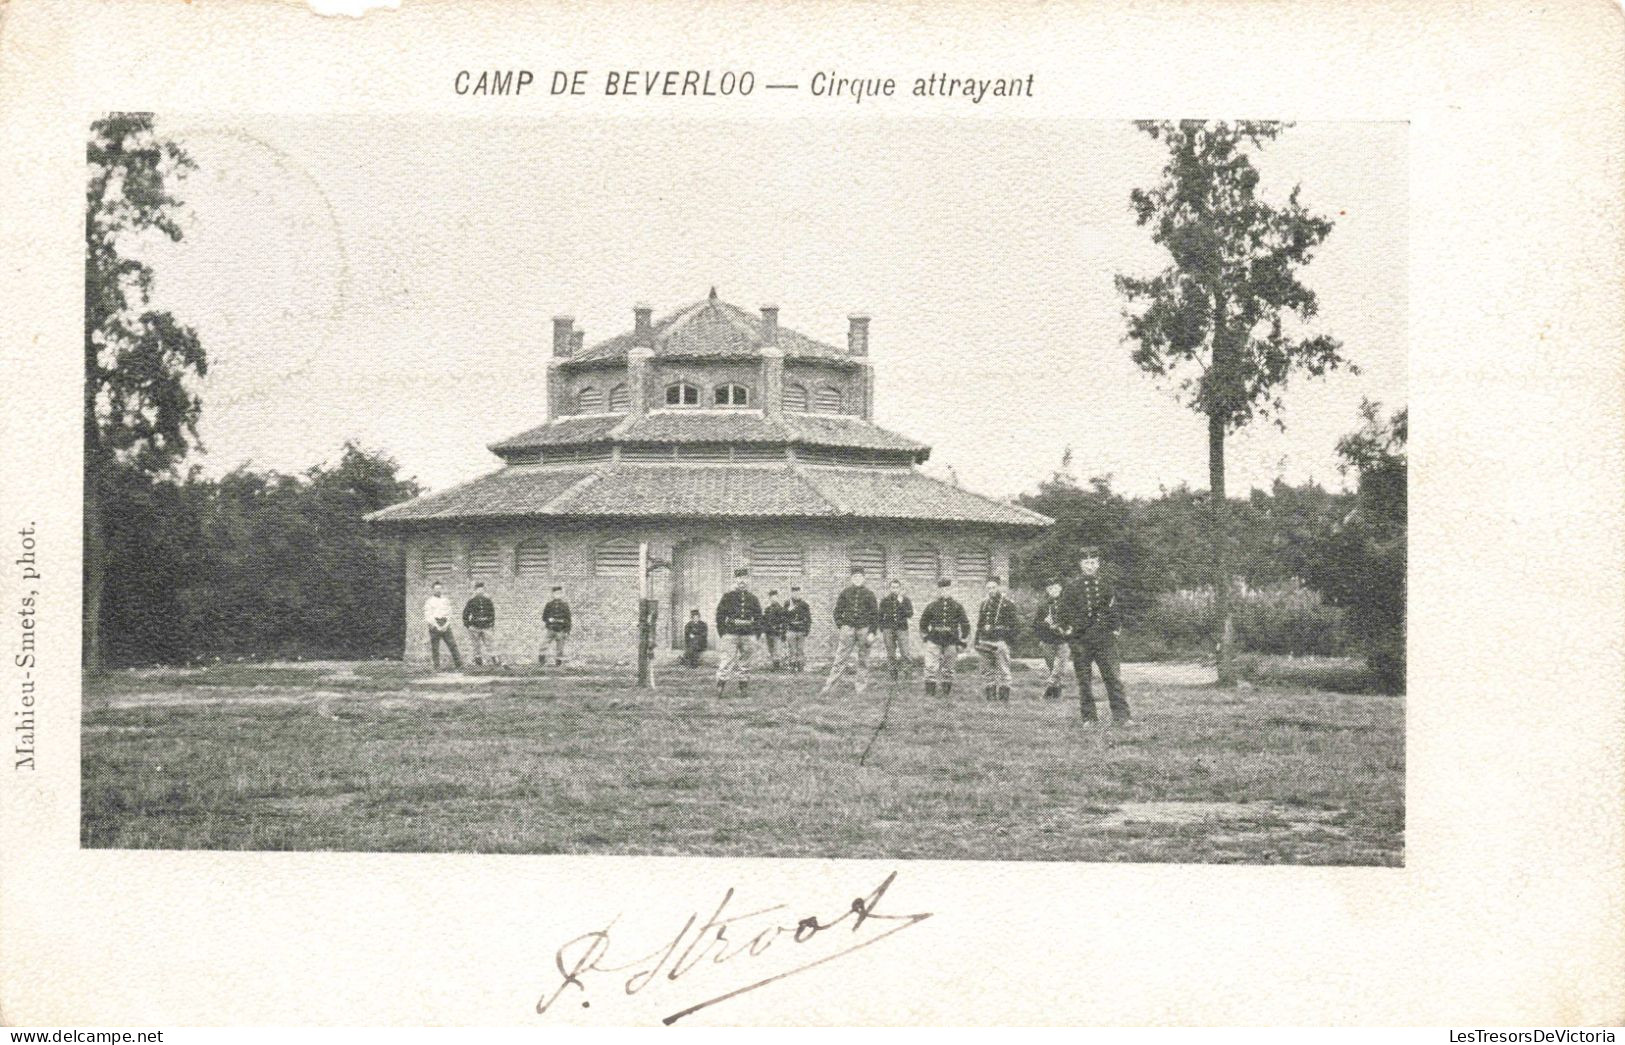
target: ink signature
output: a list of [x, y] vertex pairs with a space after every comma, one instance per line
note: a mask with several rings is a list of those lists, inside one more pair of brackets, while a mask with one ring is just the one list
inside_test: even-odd
[[577, 936], [559, 947], [554, 957], [560, 980], [536, 1005], [537, 1014], [546, 1013], [572, 988], [580, 992], [582, 1007], [587, 1007], [588, 982], [627, 973], [622, 984], [625, 995], [635, 995], [658, 981], [677, 982], [703, 966], [730, 965], [743, 968], [778, 945], [778, 954], [786, 953], [787, 946], [803, 947], [820, 937], [837, 942], [840, 948], [681, 1009], [661, 1020], [667, 1026], [704, 1009], [850, 954], [931, 917], [931, 913], [897, 914], [879, 913], [877, 908], [898, 875], [894, 870], [868, 896], [853, 899], [846, 911], [826, 922], [811, 914], [790, 922], [783, 916], [787, 903], [741, 912], [731, 911], [736, 889], [729, 887], [711, 915], [701, 923], [699, 912], [692, 913], [669, 942], [641, 957], [611, 963], [611, 934], [620, 915], [602, 929]]

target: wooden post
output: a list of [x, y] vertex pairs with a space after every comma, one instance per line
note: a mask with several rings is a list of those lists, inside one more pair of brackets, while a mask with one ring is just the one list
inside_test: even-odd
[[657, 636], [658, 601], [651, 597], [650, 575], [653, 570], [667, 564], [650, 559], [648, 542], [640, 542], [639, 549], [638, 665], [638, 688], [655, 689], [652, 667]]
[[652, 688], [651, 665], [653, 638], [653, 627], [650, 618], [649, 550], [647, 542], [640, 542], [638, 566], [639, 586], [638, 615], [638, 688]]

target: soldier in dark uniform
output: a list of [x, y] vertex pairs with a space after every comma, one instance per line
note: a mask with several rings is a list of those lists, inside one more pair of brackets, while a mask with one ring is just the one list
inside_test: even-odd
[[908, 646], [908, 633], [914, 610], [911, 600], [901, 592], [900, 583], [895, 579], [889, 582], [889, 593], [878, 603], [879, 627], [883, 640], [890, 676], [895, 682], [900, 674], [912, 676], [912, 666]]
[[787, 630], [787, 609], [779, 600], [778, 590], [770, 590], [768, 603], [764, 610], [764, 635], [770, 663], [770, 670], [775, 672], [780, 669]]
[[790, 589], [790, 597], [786, 607], [786, 635], [787, 665], [792, 672], [801, 673], [805, 667], [805, 642], [812, 626], [812, 616], [809, 604], [800, 597], [800, 586], [792, 585]]
[[544, 645], [538, 659], [539, 663], [546, 665], [548, 644], [553, 647], [555, 666], [562, 666], [565, 646], [572, 629], [572, 619], [570, 607], [563, 597], [563, 587], [554, 585], [551, 590], [552, 597], [544, 606], [542, 616], [545, 632]]
[[944, 697], [950, 695], [958, 656], [971, 634], [970, 622], [963, 606], [950, 595], [951, 581], [945, 577], [938, 580], [939, 596], [927, 605], [919, 618], [919, 628], [922, 639], [926, 695], [935, 695], [939, 690]]
[[979, 609], [975, 639], [975, 646], [983, 662], [984, 699], [1008, 701], [1010, 697], [1011, 675], [1010, 650], [1017, 637], [1019, 626], [1014, 603], [1002, 590], [1000, 578], [991, 576], [987, 583], [988, 595]]
[[708, 626], [702, 618], [698, 609], [692, 609], [687, 623], [684, 628], [684, 664], [692, 668], [699, 666], [701, 654], [708, 648]]
[[1054, 581], [1047, 586], [1036, 613], [1033, 629], [1041, 645], [1048, 668], [1044, 698], [1052, 700], [1061, 698], [1070, 661], [1069, 629], [1064, 622], [1064, 616], [1060, 598], [1064, 588], [1062, 582]]
[[1079, 551], [1080, 575], [1072, 580], [1062, 593], [1062, 618], [1071, 632], [1069, 639], [1074, 669], [1078, 683], [1081, 713], [1085, 722], [1093, 722], [1097, 719], [1091, 679], [1092, 664], [1098, 664], [1107, 692], [1114, 724], [1125, 726], [1133, 725], [1121, 678], [1117, 646], [1120, 624], [1116, 594], [1109, 580], [1100, 574], [1101, 559], [1098, 547], [1085, 547]]
[[500, 664], [500, 659], [494, 647], [494, 630], [496, 619], [495, 603], [485, 594], [483, 581], [475, 581], [472, 597], [465, 604], [462, 617], [463, 623], [469, 633], [475, 665], [481, 665], [488, 656], [492, 664]]
[[738, 567], [735, 571], [736, 587], [723, 595], [716, 609], [716, 626], [719, 638], [719, 666], [717, 678], [718, 696], [723, 695], [728, 681], [737, 681], [739, 695], [745, 694], [746, 674], [756, 638], [762, 631], [763, 616], [759, 601], [749, 589], [748, 569]]
[[878, 623], [878, 607], [875, 595], [865, 586], [866, 576], [862, 568], [854, 568], [848, 585], [838, 596], [834, 612], [838, 636], [838, 646], [829, 676], [820, 691], [820, 695], [829, 693], [838, 683], [849, 665], [855, 665], [855, 690], [859, 694], [866, 692], [868, 682], [867, 657]]

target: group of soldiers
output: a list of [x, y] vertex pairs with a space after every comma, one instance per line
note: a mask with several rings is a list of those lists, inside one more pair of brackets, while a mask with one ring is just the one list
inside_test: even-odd
[[[1116, 596], [1109, 581], [1101, 575], [1098, 548], [1080, 549], [1077, 576], [1049, 583], [1032, 624], [1047, 664], [1043, 697], [1054, 700], [1062, 699], [1069, 664], [1077, 680], [1082, 717], [1089, 722], [1098, 720], [1091, 681], [1096, 666], [1105, 684], [1112, 720], [1121, 725], [1132, 724], [1116, 651], [1120, 625]], [[951, 594], [952, 580], [938, 579], [938, 594], [918, 616], [926, 695], [950, 696], [960, 655], [969, 646], [981, 660], [984, 700], [1008, 702], [1012, 689], [1011, 651], [1022, 633], [1017, 608], [997, 577], [990, 577], [973, 626], [965, 609]], [[748, 569], [735, 570], [736, 586], [719, 600], [715, 619], [719, 638], [718, 695], [724, 694], [731, 682], [744, 695], [748, 670], [758, 638], [765, 639], [772, 671], [786, 664], [793, 673], [805, 670], [804, 648], [813, 620], [797, 586], [783, 604], [773, 590], [766, 611], [750, 588]], [[864, 569], [854, 568], [833, 609], [837, 632], [834, 660], [820, 693], [830, 694], [850, 673], [856, 693], [865, 693], [869, 684], [868, 656], [877, 637], [882, 641], [891, 679], [911, 676], [910, 623], [915, 607], [895, 579], [882, 599], [869, 589]], [[687, 664], [698, 666], [698, 653], [705, 648], [706, 626], [694, 609], [685, 630]]]
[[[801, 587], [792, 585], [787, 598], [781, 601], [777, 590], [769, 590], [767, 607], [756, 604], [760, 620], [758, 634], [765, 642], [772, 671], [787, 670], [797, 674], [805, 670], [805, 641], [812, 628], [812, 612], [810, 606], [801, 596]], [[697, 668], [700, 656], [709, 646], [709, 630], [698, 609], [693, 609], [684, 630], [684, 664]], [[748, 577], [748, 570], [738, 570], [735, 577]], [[719, 634], [723, 609], [720, 603], [718, 608]], [[742, 607], [731, 611], [737, 614], [744, 612]]]
[[[1097, 718], [1091, 678], [1096, 666], [1105, 684], [1113, 722], [1131, 724], [1116, 647], [1120, 624], [1116, 596], [1109, 581], [1100, 574], [1100, 550], [1090, 546], [1080, 550], [1076, 576], [1048, 584], [1032, 625], [1047, 662], [1044, 698], [1062, 699], [1069, 664], [1077, 682], [1082, 718], [1093, 723]], [[951, 594], [952, 580], [939, 578], [937, 595], [917, 618], [926, 695], [951, 696], [959, 657], [968, 646], [980, 657], [984, 700], [1009, 702], [1012, 688], [1011, 654], [1022, 628], [1016, 606], [997, 577], [990, 577], [973, 626], [965, 609]], [[765, 641], [771, 671], [804, 672], [806, 643], [814, 617], [798, 586], [791, 586], [786, 600], [772, 589], [766, 610], [751, 590], [748, 569], [735, 570], [736, 587], [723, 595], [716, 608], [719, 660], [716, 682], [719, 696], [733, 683], [742, 696], [758, 638]], [[910, 629], [915, 607], [896, 579], [889, 582], [887, 595], [879, 598], [869, 587], [864, 569], [854, 568], [833, 609], [836, 636], [834, 660], [820, 693], [829, 694], [850, 674], [857, 694], [866, 692], [870, 679], [867, 659], [877, 638], [881, 641], [892, 681], [913, 676]], [[476, 665], [503, 663], [493, 643], [497, 612], [480, 581], [461, 612]], [[537, 662], [562, 666], [573, 620], [561, 586], [554, 586], [543, 609], [544, 641]], [[461, 655], [451, 628], [452, 610], [438, 581], [423, 605], [434, 666], [439, 669], [441, 645], [448, 649], [454, 668], [461, 668]], [[694, 668], [709, 643], [707, 625], [695, 608], [684, 626], [685, 663]]]
[[[472, 595], [464, 606], [461, 619], [468, 634], [475, 665], [503, 663], [495, 643], [496, 611], [494, 603], [485, 592], [483, 582], [476, 580]], [[441, 582], [435, 581], [424, 605], [424, 618], [427, 625], [433, 666], [439, 670], [441, 646], [447, 647], [454, 668], [461, 669], [461, 656], [452, 628], [452, 610]], [[539, 664], [546, 666], [551, 651], [554, 666], [562, 666], [572, 625], [571, 609], [564, 597], [562, 586], [553, 586], [543, 610], [544, 639], [537, 659]]]

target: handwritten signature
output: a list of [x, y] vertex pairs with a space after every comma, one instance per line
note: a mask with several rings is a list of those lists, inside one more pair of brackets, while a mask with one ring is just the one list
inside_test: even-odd
[[876, 909], [898, 875], [894, 870], [868, 896], [853, 899], [846, 911], [826, 922], [810, 915], [788, 924], [782, 913], [790, 906], [784, 903], [743, 912], [729, 910], [736, 892], [730, 886], [711, 915], [701, 923], [699, 912], [691, 913], [670, 942], [636, 959], [611, 964], [611, 935], [619, 915], [602, 929], [580, 935], [559, 946], [554, 958], [561, 981], [537, 1002], [536, 1013], [546, 1013], [572, 988], [581, 992], [583, 1008], [590, 1004], [586, 999], [590, 974], [609, 976], [627, 974], [622, 985], [626, 995], [635, 995], [658, 981], [676, 982], [701, 967], [737, 963], [741, 967], [766, 953], [785, 936], [798, 948], [840, 928], [844, 931], [833, 938], [846, 946], [691, 1005], [662, 1019], [666, 1026], [704, 1009], [850, 954], [931, 917], [931, 913], [897, 914], [880, 913]]

